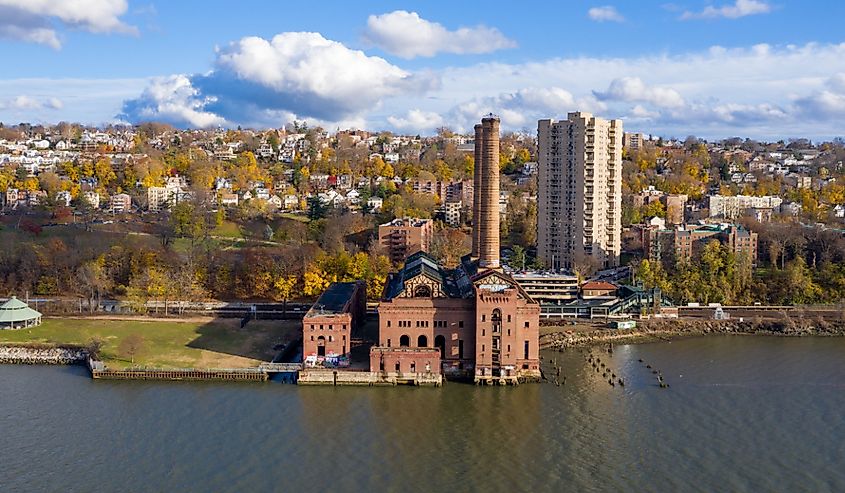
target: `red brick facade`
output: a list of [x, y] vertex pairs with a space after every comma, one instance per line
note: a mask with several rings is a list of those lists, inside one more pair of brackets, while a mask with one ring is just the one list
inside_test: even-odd
[[484, 289], [482, 284], [476, 291], [476, 344], [475, 373], [477, 377], [515, 376], [539, 372], [539, 304], [521, 301], [519, 290], [514, 288], [507, 288], [500, 291], [491, 291]]
[[379, 305], [379, 347], [383, 349], [396, 348], [437, 348], [444, 366], [457, 370], [462, 370], [479, 381], [489, 381], [500, 378], [539, 378], [539, 321], [540, 307], [506, 274], [489, 270], [469, 276], [466, 271], [459, 269], [453, 276], [466, 275], [464, 290], [458, 291], [455, 285], [463, 283], [453, 278], [443, 279], [443, 270], [435, 270], [427, 257], [411, 257], [402, 272], [395, 274], [402, 279], [392, 278], [386, 295]]
[[370, 354], [370, 371], [400, 378], [413, 376], [417, 374], [441, 374], [440, 359], [440, 352], [435, 348], [387, 347], [372, 347]]
[[303, 319], [303, 357], [306, 363], [312, 365], [319, 364], [327, 358], [332, 359], [342, 359], [349, 353], [353, 333], [362, 322], [366, 313], [366, 286], [363, 281], [349, 283], [333, 283], [308, 312]]

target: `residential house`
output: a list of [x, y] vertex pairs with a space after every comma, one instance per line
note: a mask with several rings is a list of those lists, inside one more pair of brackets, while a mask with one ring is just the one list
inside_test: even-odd
[[379, 213], [382, 211], [383, 203], [383, 199], [377, 196], [373, 196], [368, 199], [367, 204], [367, 208], [373, 213]]
[[84, 191], [83, 194], [84, 198], [93, 209], [100, 209], [100, 196], [98, 192], [92, 191]]
[[297, 195], [291, 194], [286, 194], [283, 198], [283, 210], [289, 211], [297, 209], [299, 205], [299, 199]]
[[258, 187], [254, 190], [255, 194], [255, 198], [261, 200], [269, 200], [270, 198], [270, 190], [264, 187]]
[[280, 210], [283, 206], [283, 201], [278, 195], [272, 194], [267, 200], [268, 206], [275, 210]]
[[69, 207], [71, 203], [72, 198], [70, 192], [65, 190], [63, 190], [56, 193], [56, 200], [57, 204], [63, 205], [65, 207]]
[[220, 196], [220, 202], [222, 206], [227, 207], [237, 207], [239, 202], [239, 196], [235, 193], [222, 193]]
[[128, 213], [131, 209], [131, 198], [128, 194], [122, 193], [121, 193], [110, 196], [109, 207], [112, 213], [115, 214]]

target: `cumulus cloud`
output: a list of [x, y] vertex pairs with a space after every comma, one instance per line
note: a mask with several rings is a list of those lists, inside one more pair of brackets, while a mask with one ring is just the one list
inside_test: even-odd
[[0, 101], [0, 110], [24, 110], [28, 111], [45, 110], [56, 110], [64, 108], [63, 102], [59, 99], [54, 97], [48, 98], [37, 98], [26, 95], [21, 95], [5, 101]]
[[641, 102], [650, 103], [658, 107], [669, 108], [680, 107], [684, 105], [684, 100], [678, 92], [669, 88], [647, 86], [639, 77], [621, 77], [613, 80], [607, 90], [603, 92], [594, 92], [595, 96], [601, 100], [632, 102]]
[[[668, 136], [694, 134], [704, 137], [716, 137], [740, 134], [760, 138], [782, 138], [796, 135], [796, 128], [790, 117], [796, 117], [796, 100], [811, 94], [832, 91], [831, 74], [845, 73], [845, 44], [824, 44], [810, 43], [805, 45], [768, 46], [764, 45], [735, 48], [714, 47], [708, 50], [672, 55], [647, 55], [621, 58], [599, 57], [558, 58], [517, 64], [483, 63], [465, 67], [452, 67], [441, 71], [442, 88], [429, 95], [442, 105], [425, 108], [445, 113], [453, 106], [469, 101], [483, 101], [485, 95], [510, 94], [522, 87], [558, 87], [566, 90], [577, 101], [569, 111], [582, 109], [609, 118], [632, 118], [627, 128]], [[807, 136], [829, 138], [841, 135], [845, 116], [837, 117], [828, 113], [815, 112], [802, 117], [801, 132]], [[648, 88], [660, 88], [673, 91], [666, 93], [644, 90], [638, 98], [622, 99], [598, 98], [609, 92], [625, 95], [625, 91], [609, 90], [615, 79], [638, 78]], [[605, 105], [604, 109], [588, 109], [588, 96]], [[534, 124], [527, 121], [509, 129], [533, 128]], [[549, 110], [544, 113], [546, 117], [566, 114]], [[616, 87], [623, 89], [638, 86], [629, 82]], [[479, 111], [473, 118], [479, 118], [483, 113]]]
[[174, 75], [154, 78], [138, 99], [127, 101], [124, 105], [122, 117], [134, 122], [147, 121], [157, 121], [200, 128], [205, 128], [222, 125], [226, 123], [225, 119], [204, 109], [216, 101], [214, 97], [203, 97], [193, 85], [189, 77], [184, 75]]
[[829, 78], [826, 82], [824, 88], [804, 97], [798, 98], [795, 103], [798, 110], [803, 117], [814, 118], [845, 118], [845, 73], [838, 73]]
[[[295, 117], [331, 121], [355, 119], [360, 113], [378, 107], [384, 98], [410, 93], [419, 94], [436, 86], [436, 80], [425, 74], [412, 74], [378, 57], [374, 57], [324, 38], [319, 33], [289, 32], [277, 35], [270, 40], [257, 37], [246, 37], [218, 51], [213, 70], [208, 73], [178, 77], [179, 86], [184, 91], [176, 101], [167, 91], [155, 90], [155, 84], [138, 99], [129, 101], [124, 106], [123, 117], [130, 121], [136, 121], [155, 118], [154, 108], [170, 108], [167, 117], [190, 116], [190, 111], [174, 112], [172, 106], [184, 103], [182, 110], [197, 110], [214, 115], [218, 119], [207, 119], [208, 125], [216, 125], [220, 121], [280, 124], [279, 118]], [[196, 125], [192, 119], [185, 119], [181, 124]]]
[[516, 46], [515, 42], [502, 34], [499, 30], [481, 25], [473, 27], [462, 27], [452, 32], [440, 24], [423, 19], [415, 12], [398, 10], [387, 14], [369, 16], [364, 34], [365, 40], [391, 54], [408, 59], [420, 56], [431, 57], [439, 53], [470, 54], [487, 53]]
[[430, 131], [444, 125], [444, 120], [442, 116], [436, 112], [424, 111], [416, 108], [408, 111], [405, 115], [400, 117], [390, 116], [387, 119], [388, 123], [394, 128], [401, 131], [422, 132]]
[[574, 110], [601, 111], [607, 109], [605, 104], [590, 95], [578, 99], [568, 91], [559, 87], [538, 88], [533, 86], [510, 92], [505, 92], [498, 95], [471, 99], [455, 105], [448, 113], [447, 123], [460, 131], [468, 131], [485, 114], [492, 113], [499, 116], [504, 127], [508, 129], [529, 129], [535, 127], [537, 119], [562, 115]]
[[[606, 118], [623, 118], [627, 129], [665, 136], [693, 134], [708, 138], [735, 135], [776, 139], [802, 135], [816, 139], [840, 136], [845, 125], [845, 43], [729, 48], [718, 47], [675, 55], [647, 55], [621, 58], [599, 57], [556, 58], [522, 63], [477, 63], [454, 66], [423, 74], [359, 53], [350, 62], [355, 68], [331, 65], [328, 74], [354, 70], [354, 81], [322, 75], [310, 82], [295, 72], [309, 72], [311, 66], [326, 64], [328, 55], [295, 36], [303, 44], [291, 43], [298, 56], [277, 56], [272, 39], [256, 44], [238, 42], [221, 49], [207, 73], [176, 76], [153, 82], [145, 80], [0, 79], [0, 102], [8, 108], [0, 112], [0, 120], [19, 122], [22, 117], [76, 120], [96, 124], [105, 122], [123, 106], [123, 122], [163, 119], [180, 126], [278, 126], [296, 118], [331, 129], [352, 127], [426, 134], [441, 125], [467, 132], [489, 111], [501, 115], [504, 130], [534, 130], [538, 118], [561, 118], [571, 111], [584, 110]], [[44, 101], [44, 95], [56, 96], [65, 104], [62, 112], [13, 110], [8, 103], [23, 93]], [[359, 80], [371, 80], [370, 84], [357, 84], [352, 91], [343, 87]], [[344, 94], [345, 101], [334, 100], [332, 93]], [[269, 55], [260, 58], [256, 53], [266, 51]]]
[[593, 20], [599, 22], [603, 22], [607, 21], [614, 22], [624, 22], [625, 18], [617, 10], [614, 6], [602, 6], [600, 7], [593, 7], [588, 10], [588, 17]]
[[115, 32], [131, 34], [137, 34], [137, 29], [121, 21], [120, 17], [126, 13], [128, 6], [126, 0], [63, 0], [59, 2], [48, 0], [0, 0], [0, 37], [47, 45], [58, 50], [62, 45], [54, 26], [56, 22], [66, 27], [80, 29], [96, 33], [104, 33]]
[[679, 17], [683, 20], [696, 19], [705, 19], [722, 18], [735, 19], [751, 15], [764, 14], [771, 12], [771, 7], [766, 1], [758, 0], [736, 0], [734, 4], [730, 5], [725, 5], [720, 7], [708, 6], [703, 10], [699, 12], [686, 11]]

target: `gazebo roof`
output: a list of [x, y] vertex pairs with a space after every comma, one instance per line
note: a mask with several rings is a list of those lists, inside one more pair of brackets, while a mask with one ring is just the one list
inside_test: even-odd
[[41, 313], [28, 307], [28, 305], [13, 296], [12, 298], [0, 305], [0, 323], [19, 322], [23, 322], [41, 317]]

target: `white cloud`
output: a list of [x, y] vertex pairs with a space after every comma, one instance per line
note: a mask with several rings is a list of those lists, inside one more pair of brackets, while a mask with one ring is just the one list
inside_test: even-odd
[[431, 57], [439, 53], [470, 54], [487, 53], [516, 46], [515, 42], [504, 36], [499, 30], [481, 25], [473, 27], [463, 27], [451, 32], [441, 24], [423, 19], [415, 12], [398, 10], [387, 14], [369, 16], [364, 36], [365, 40], [389, 53], [403, 58], [410, 59], [418, 56]]
[[614, 6], [602, 6], [600, 7], [593, 7], [588, 10], [588, 17], [593, 20], [599, 22], [603, 22], [607, 21], [614, 22], [624, 22], [625, 18], [617, 10]]
[[62, 101], [55, 97], [45, 98], [38, 98], [25, 95], [20, 95], [5, 101], [0, 100], [0, 110], [21, 111], [55, 110], [62, 109], [64, 105]]
[[388, 123], [397, 130], [415, 132], [429, 132], [444, 125], [444, 121], [441, 115], [437, 113], [425, 111], [415, 108], [407, 112], [406, 115], [401, 117], [391, 116], [387, 118]]
[[600, 111], [607, 108], [604, 104], [589, 95], [579, 99], [575, 98], [570, 92], [559, 87], [540, 88], [528, 87], [511, 92], [506, 92], [491, 96], [471, 99], [457, 104], [448, 111], [446, 124], [456, 130], [467, 131], [484, 115], [489, 113], [498, 114], [504, 127], [508, 129], [530, 129], [535, 127], [538, 119], [567, 113], [579, 109], [587, 111]]
[[830, 77], [826, 82], [823, 88], [803, 97], [797, 99], [795, 104], [800, 114], [808, 118], [824, 118], [845, 119], [845, 73], [837, 73]]
[[212, 97], [203, 97], [193, 86], [189, 77], [182, 75], [173, 76], [154, 78], [138, 99], [129, 101], [124, 104], [124, 116], [132, 122], [149, 121], [158, 121], [190, 126], [197, 128], [207, 128], [226, 124], [225, 119], [204, 109], [216, 100]]
[[[845, 73], [845, 44], [810, 44], [800, 46], [751, 46], [743, 48], [714, 47], [708, 50], [674, 55], [649, 55], [621, 58], [597, 57], [558, 58], [518, 64], [483, 63], [440, 70], [441, 87], [431, 92], [424, 106], [418, 101], [395, 101], [400, 107], [415, 107], [444, 114], [447, 126], [466, 130], [486, 112], [501, 113], [504, 128], [515, 130], [535, 128], [534, 116], [564, 118], [567, 111], [584, 110], [604, 117], [627, 119], [626, 128], [667, 136], [695, 134], [704, 137], [723, 137], [733, 135], [778, 139], [793, 136], [828, 138], [842, 135], [845, 127], [845, 115], [837, 116], [827, 112], [797, 113], [796, 100], [824, 90], [831, 91], [831, 74]], [[516, 104], [507, 105], [509, 120], [497, 104], [502, 94], [513, 94], [530, 87], [557, 87], [569, 93], [575, 102], [572, 106], [558, 109], [549, 106], [543, 111], [518, 109]], [[615, 79], [638, 78], [649, 89], [658, 88], [668, 90], [663, 93], [646, 90], [642, 101], [598, 99], [596, 93], [604, 95]], [[368, 118], [374, 122], [382, 121], [377, 111]], [[794, 125], [795, 117], [801, 117], [801, 127]]]
[[[410, 93], [418, 95], [436, 85], [436, 80], [425, 74], [412, 74], [378, 57], [369, 56], [361, 51], [350, 49], [340, 43], [326, 39], [317, 33], [290, 32], [277, 35], [270, 40], [257, 37], [246, 37], [218, 51], [214, 69], [205, 75], [181, 76], [190, 88], [188, 97], [180, 97], [179, 101], [186, 103], [188, 108], [199, 109], [220, 119], [209, 120], [209, 124], [215, 125], [222, 120], [242, 123], [279, 125], [288, 121], [279, 119], [293, 116], [324, 121], [360, 120], [361, 113], [378, 107], [385, 98]], [[162, 101], [172, 103], [170, 95], [152, 88], [137, 99], [126, 102], [122, 116], [130, 121], [154, 118], [152, 109], [159, 108]], [[166, 116], [179, 125], [176, 117], [190, 113], [169, 112]], [[195, 125], [192, 119], [185, 118], [184, 124]]]
[[627, 117], [631, 119], [642, 120], [649, 120], [654, 119], [660, 116], [658, 112], [649, 110], [643, 106], [638, 104], [633, 107], [630, 111]]
[[[2, 110], [0, 119], [9, 122], [61, 119], [103, 124], [123, 106], [126, 121], [168, 118], [179, 126], [215, 124], [267, 127], [304, 119], [329, 129], [353, 127], [375, 130], [389, 129], [424, 133], [438, 126], [437, 114], [445, 127], [467, 131], [488, 111], [501, 115], [505, 130], [535, 129], [538, 117], [562, 118], [570, 111], [584, 110], [606, 118], [624, 118], [626, 129], [667, 136], [724, 137], [734, 135], [778, 139], [791, 137], [830, 138], [843, 135], [845, 124], [845, 44], [809, 44], [801, 46], [750, 46], [743, 48], [714, 47], [700, 52], [619, 58], [597, 57], [557, 58], [517, 64], [479, 63], [444, 68], [424, 75], [389, 63], [387, 73], [398, 70], [404, 75], [381, 80], [376, 72], [376, 83], [356, 85], [356, 91], [345, 91], [345, 80], [333, 81], [321, 76], [312, 82], [297, 80], [296, 67], [322, 63], [324, 56], [309, 48], [295, 48], [311, 54], [273, 65], [276, 55], [242, 63], [233, 56], [213, 66], [210, 73], [185, 76], [182, 92], [172, 89], [144, 92], [149, 80], [0, 79], [0, 101], [10, 101], [23, 93], [44, 102], [49, 97], [58, 97], [64, 104], [63, 111]], [[359, 71], [358, 63], [369, 66], [368, 56], [352, 60], [357, 77], [369, 80], [371, 71]], [[217, 55], [253, 52], [237, 43]], [[352, 101], [338, 102], [331, 98], [332, 90]], [[267, 73], [253, 65], [271, 64]], [[621, 97], [599, 99], [610, 93]]]
[[137, 29], [124, 23], [119, 18], [126, 13], [128, 6], [126, 0], [0, 0], [0, 37], [41, 44], [57, 49], [61, 48], [61, 42], [54, 26], [55, 21], [66, 27], [81, 29], [96, 33], [116, 32], [130, 34], [137, 34]]
[[684, 100], [678, 92], [669, 88], [647, 86], [639, 77], [623, 77], [612, 80], [606, 92], [594, 92], [595, 96], [601, 100], [650, 103], [658, 107], [665, 108], [676, 108], [684, 105]]
[[680, 17], [682, 20], [722, 18], [735, 19], [751, 15], [764, 14], [771, 12], [771, 6], [766, 1], [758, 0], [736, 0], [733, 5], [725, 5], [721, 7], [708, 6], [700, 12], [685, 11]]

